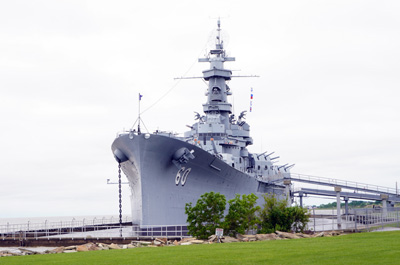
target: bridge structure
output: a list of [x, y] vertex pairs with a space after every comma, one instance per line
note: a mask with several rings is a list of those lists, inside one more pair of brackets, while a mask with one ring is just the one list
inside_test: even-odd
[[298, 182], [321, 186], [332, 187], [332, 190], [324, 189], [303, 188], [293, 191], [294, 195], [300, 198], [300, 206], [303, 207], [303, 197], [309, 195], [315, 195], [332, 197], [336, 197], [337, 201], [337, 217], [338, 227], [341, 223], [341, 213], [340, 209], [341, 203], [341, 198], [343, 198], [345, 205], [345, 214], [349, 215], [348, 203], [349, 199], [358, 199], [365, 200], [382, 201], [383, 215], [387, 215], [387, 210], [388, 204], [392, 206], [396, 203], [400, 202], [400, 197], [397, 188], [392, 188], [344, 180], [321, 177], [291, 173], [290, 176], [284, 176], [284, 183], [289, 191], [289, 187], [292, 182]]

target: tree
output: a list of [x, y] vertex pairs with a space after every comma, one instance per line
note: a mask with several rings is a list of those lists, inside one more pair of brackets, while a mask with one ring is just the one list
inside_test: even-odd
[[308, 212], [308, 210], [297, 205], [294, 206], [286, 208], [286, 216], [288, 220], [288, 225], [290, 225], [291, 229], [292, 230], [296, 232], [303, 232], [306, 227], [308, 222], [309, 222], [310, 215]]
[[258, 198], [257, 196], [253, 194], [247, 195], [243, 194], [241, 199], [240, 194], [236, 194], [235, 198], [228, 201], [229, 205], [229, 210], [227, 215], [225, 218], [224, 227], [228, 234], [235, 236], [237, 232], [244, 235], [247, 230], [256, 228], [259, 222], [259, 218], [255, 214], [260, 210], [260, 206], [255, 206]]
[[279, 200], [274, 196], [270, 196], [264, 195], [265, 202], [262, 209], [260, 213], [261, 225], [261, 233], [269, 233], [274, 232], [277, 230], [288, 232], [292, 230], [296, 232], [303, 232], [309, 220], [309, 214], [307, 209], [297, 206], [287, 207], [287, 204], [285, 200]]
[[224, 212], [226, 205], [226, 200], [225, 196], [218, 193], [211, 192], [203, 194], [197, 202], [195, 206], [192, 207], [192, 203], [186, 203], [185, 208], [185, 212], [187, 215], [187, 219], [189, 234], [200, 239], [207, 239], [211, 235], [215, 234], [215, 229], [222, 226], [222, 220], [224, 216]]

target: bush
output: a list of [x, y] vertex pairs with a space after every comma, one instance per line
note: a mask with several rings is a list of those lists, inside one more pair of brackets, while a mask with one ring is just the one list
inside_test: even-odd
[[277, 230], [287, 232], [293, 231], [298, 232], [303, 232], [309, 220], [309, 215], [307, 209], [297, 206], [287, 207], [287, 202], [284, 200], [278, 201], [275, 196], [270, 196], [264, 195], [265, 202], [263, 207], [260, 213], [261, 225], [260, 233], [269, 233], [277, 231]]
[[226, 205], [226, 200], [225, 196], [218, 193], [210, 192], [202, 195], [193, 208], [191, 203], [186, 203], [185, 208], [185, 212], [187, 215], [187, 219], [189, 234], [200, 239], [206, 239], [210, 236], [214, 234], [216, 228], [222, 227], [222, 220], [224, 216], [224, 212]]
[[250, 229], [255, 229], [259, 223], [259, 219], [255, 214], [260, 210], [260, 206], [255, 206], [258, 198], [255, 194], [246, 195], [242, 195], [242, 199], [240, 198], [240, 194], [236, 194], [235, 198], [228, 201], [229, 205], [229, 211], [226, 217], [225, 216], [224, 228], [230, 236], [235, 236], [237, 233], [244, 234]]
[[287, 202], [284, 200], [279, 201], [275, 196], [270, 196], [264, 195], [265, 202], [262, 209], [256, 205], [258, 197], [253, 194], [247, 195], [242, 195], [236, 194], [235, 198], [229, 201], [229, 211], [223, 222], [226, 200], [225, 196], [218, 193], [211, 192], [203, 194], [194, 207], [191, 203], [187, 203], [185, 207], [185, 212], [187, 215], [187, 219], [189, 234], [200, 239], [205, 239], [214, 234], [216, 228], [224, 228], [226, 233], [234, 237], [237, 233], [244, 234], [249, 230], [261, 227], [259, 232], [264, 233], [271, 233], [278, 230], [288, 232], [292, 231], [299, 232], [303, 232], [309, 220], [309, 216], [307, 209], [297, 206], [287, 207]]

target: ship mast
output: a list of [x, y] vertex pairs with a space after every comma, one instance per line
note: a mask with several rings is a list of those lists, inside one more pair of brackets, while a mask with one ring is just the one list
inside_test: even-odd
[[221, 40], [221, 24], [218, 18], [217, 27], [218, 25], [215, 48], [210, 50], [207, 58], [200, 58], [198, 62], [210, 62], [210, 69], [203, 71], [203, 78], [210, 83], [209, 84], [207, 95], [208, 96], [207, 101], [203, 106], [203, 110], [207, 115], [212, 114], [219, 114], [225, 118], [223, 122], [228, 126], [229, 116], [232, 112], [232, 105], [227, 100], [227, 96], [231, 94], [230, 90], [225, 81], [231, 81], [232, 71], [224, 68], [224, 62], [229, 61], [235, 61], [235, 57], [227, 57], [223, 45], [223, 40]]

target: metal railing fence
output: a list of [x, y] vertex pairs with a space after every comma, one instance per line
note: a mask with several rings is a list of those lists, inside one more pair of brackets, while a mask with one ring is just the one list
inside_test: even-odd
[[[100, 218], [87, 219], [85, 218], [80, 220], [73, 218], [67, 221], [50, 221], [46, 220], [43, 222], [31, 222], [12, 224], [14, 223], [0, 224], [0, 234], [13, 233], [23, 231], [38, 231], [45, 230], [68, 229], [73, 230], [77, 228], [87, 227], [92, 226], [97, 226], [114, 224], [119, 223], [119, 218], [112, 216], [108, 218], [104, 217]], [[125, 223], [127, 222], [131, 222], [131, 218], [129, 216], [125, 216], [121, 221]]]
[[[168, 238], [178, 238], [189, 237], [188, 232], [187, 225], [149, 225], [145, 226], [131, 225], [127, 225], [121, 226], [117, 223], [119, 220], [115, 218], [104, 219], [84, 220], [73, 220], [66, 222], [49, 222], [30, 224], [9, 224], [0, 226], [0, 240], [12, 239], [14, 240], [37, 239], [41, 239], [45, 238], [49, 239], [64, 238], [68, 239], [81, 238], [120, 238], [122, 233], [122, 238], [145, 238], [152, 239], [157, 237]], [[129, 218], [125, 218], [124, 222], [129, 222]]]
[[[316, 232], [331, 230], [348, 230], [356, 232], [363, 231], [369, 231], [381, 229], [386, 229], [389, 227], [395, 227], [400, 228], [400, 208], [389, 208], [385, 209], [381, 208], [365, 208], [361, 209], [350, 209], [347, 216], [341, 208], [341, 223], [338, 227], [337, 212], [333, 208], [331, 214], [326, 213], [326, 217], [315, 217], [311, 217], [307, 229]], [[311, 213], [313, 215], [312, 210]]]

